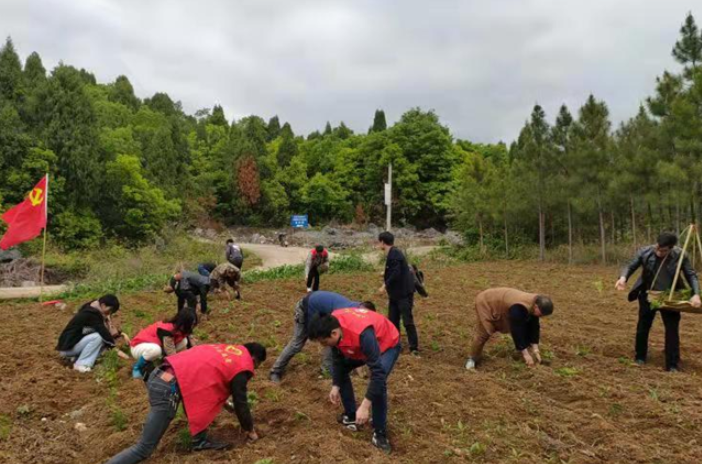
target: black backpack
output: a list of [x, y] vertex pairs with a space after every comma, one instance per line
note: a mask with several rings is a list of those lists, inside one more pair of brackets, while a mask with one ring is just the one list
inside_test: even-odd
[[415, 264], [411, 264], [411, 271], [413, 275], [414, 281], [414, 286], [415, 292], [419, 294], [423, 297], [429, 297], [428, 293], [425, 288], [424, 284], [425, 280], [424, 273], [420, 270], [418, 268]]

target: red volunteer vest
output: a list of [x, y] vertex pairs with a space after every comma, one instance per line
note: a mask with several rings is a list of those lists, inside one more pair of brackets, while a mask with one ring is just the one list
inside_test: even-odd
[[[328, 256], [328, 252], [325, 248], [320, 255], [324, 258]], [[314, 250], [311, 250], [312, 256], [314, 258], [320, 253], [317, 253], [316, 249], [312, 249]]]
[[361, 352], [360, 343], [360, 335], [367, 328], [373, 326], [377, 338], [381, 353], [383, 353], [389, 349], [394, 347], [398, 344], [400, 337], [399, 333], [395, 326], [384, 316], [368, 309], [360, 308], [347, 308], [334, 311], [331, 313], [339, 321], [342, 331], [342, 337], [337, 347], [345, 357], [356, 360], [366, 360], [366, 356]]
[[188, 420], [190, 432], [193, 436], [206, 429], [220, 412], [227, 399], [231, 395], [230, 382], [238, 373], [245, 372], [255, 373], [253, 360], [246, 348], [240, 345], [212, 344], [195, 346], [190, 349], [168, 357], [167, 362], [172, 367], [179, 386]]
[[[173, 333], [174, 329], [174, 324], [165, 322], [158, 322], [148, 326], [137, 333], [137, 335], [131, 340], [130, 345], [132, 347], [142, 343], [152, 343], [161, 345], [161, 341], [158, 336], [158, 329], [162, 329]], [[174, 332], [174, 342], [177, 344], [181, 342], [185, 337], [181, 332]]]

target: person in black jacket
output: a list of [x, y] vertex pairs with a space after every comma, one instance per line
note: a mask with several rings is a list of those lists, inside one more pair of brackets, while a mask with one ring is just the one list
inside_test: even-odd
[[394, 237], [392, 233], [386, 231], [379, 234], [378, 245], [386, 255], [386, 264], [384, 274], [384, 283], [379, 292], [386, 292], [389, 298], [389, 308], [388, 317], [400, 332], [400, 320], [401, 318], [406, 331], [409, 344], [410, 354], [419, 355], [418, 336], [413, 317], [413, 309], [415, 285], [414, 277], [403, 253], [394, 246]]
[[84, 304], [69, 322], [60, 335], [56, 349], [63, 358], [77, 358], [74, 363], [73, 368], [81, 373], [90, 372], [103, 348], [115, 346], [115, 333], [110, 324], [109, 316], [119, 311], [120, 303], [116, 296], [108, 294], [95, 301]]
[[[660, 291], [670, 291], [678, 264], [681, 258], [682, 251], [674, 246], [677, 244], [677, 235], [670, 233], [663, 233], [658, 237], [657, 244], [641, 248], [633, 259], [622, 271], [621, 276], [616, 283], [615, 288], [620, 291], [625, 290], [627, 281], [638, 268], [642, 266], [642, 273], [629, 294], [629, 301], [639, 300], [639, 315], [636, 333], [635, 352], [635, 362], [640, 365], [646, 364], [648, 345], [648, 336], [656, 314], [657, 309], [652, 309], [648, 297], [649, 290]], [[679, 325], [681, 318], [680, 312], [670, 310], [660, 309], [665, 329], [665, 367], [667, 371], [677, 371], [679, 360]], [[690, 301], [694, 307], [701, 307], [700, 288], [697, 274], [686, 256], [682, 258], [681, 270], [692, 290], [693, 295]], [[682, 288], [683, 284], [679, 279], [678, 289]]]
[[196, 308], [198, 303], [199, 298], [200, 309], [203, 315], [207, 313], [207, 297], [210, 287], [210, 278], [201, 274], [188, 271], [181, 271], [173, 275], [163, 290], [167, 293], [175, 293], [177, 297], [177, 313], [181, 311], [186, 305], [191, 308]]

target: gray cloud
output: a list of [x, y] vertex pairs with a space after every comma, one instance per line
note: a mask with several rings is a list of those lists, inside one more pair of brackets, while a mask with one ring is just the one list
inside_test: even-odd
[[255, 114], [267, 118], [275, 114], [290, 122], [296, 132], [305, 134], [342, 119], [356, 131], [366, 131], [376, 108], [383, 108], [390, 119], [397, 120], [406, 109], [416, 106], [435, 110], [456, 136], [482, 142], [514, 139], [537, 101], [553, 119], [561, 103], [566, 103], [574, 114], [590, 92], [608, 103], [615, 124], [633, 115], [640, 103], [654, 90], [655, 78], [665, 69], [678, 69], [669, 54], [685, 16], [697, 2], [686, 0], [498, 0], [486, 2], [452, 0], [340, 1], [280, 1], [268, 0], [230, 1], [102, 0], [3, 0], [0, 6], [0, 35], [11, 35], [22, 57], [37, 50], [49, 70], [60, 61], [93, 71], [102, 83], [124, 74], [130, 78], [140, 98], [163, 90], [182, 102], [187, 112], [221, 103], [230, 119]]

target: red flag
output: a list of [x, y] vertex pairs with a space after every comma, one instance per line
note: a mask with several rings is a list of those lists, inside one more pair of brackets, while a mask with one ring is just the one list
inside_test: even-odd
[[31, 191], [23, 202], [15, 206], [3, 214], [2, 218], [8, 225], [8, 230], [0, 241], [0, 247], [4, 250], [18, 244], [32, 239], [40, 235], [42, 230], [46, 227], [47, 219], [48, 175], [42, 178]]

